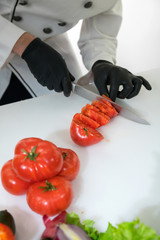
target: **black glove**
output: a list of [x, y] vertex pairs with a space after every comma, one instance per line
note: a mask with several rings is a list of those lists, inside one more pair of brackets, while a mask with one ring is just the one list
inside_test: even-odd
[[[116, 98], [116, 97], [124, 99], [125, 98], [129, 99], [135, 96], [139, 93], [140, 90], [142, 85], [148, 90], [152, 90], [151, 86], [148, 81], [143, 78], [143, 77], [134, 75], [126, 69], [122, 68], [123, 67], [116, 66], [111, 63], [107, 61], [99, 60], [93, 65], [92, 70], [94, 77], [94, 81], [96, 86], [98, 90], [101, 95], [103, 94], [108, 95], [114, 102]], [[123, 88], [121, 91], [119, 88], [121, 85]]]
[[47, 44], [42, 41], [38, 38], [36, 38], [31, 42], [25, 50], [22, 55], [22, 57], [26, 62], [31, 72], [37, 80], [42, 86], [48, 86], [46, 87], [50, 90], [54, 90], [53, 89], [57, 92], [59, 92], [63, 91], [65, 96], [67, 97], [71, 94], [72, 86], [71, 81], [74, 81], [74, 77], [72, 76], [68, 70], [65, 62], [61, 55], [55, 50]]

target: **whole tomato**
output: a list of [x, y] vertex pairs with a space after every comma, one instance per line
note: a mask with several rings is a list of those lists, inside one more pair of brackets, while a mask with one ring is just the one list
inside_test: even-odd
[[13, 169], [12, 164], [12, 160], [8, 160], [3, 166], [1, 170], [1, 179], [2, 185], [6, 191], [10, 193], [10, 194], [17, 195], [23, 195], [27, 190], [31, 183], [24, 181], [17, 176]]
[[73, 150], [64, 148], [58, 148], [61, 153], [63, 157], [63, 164], [62, 169], [58, 175], [63, 177], [69, 180], [70, 181], [71, 181], [75, 179], [79, 171], [80, 167], [80, 161], [77, 155]]
[[70, 135], [73, 141], [78, 145], [83, 146], [87, 146], [95, 144], [99, 142], [104, 139], [103, 135], [96, 130], [79, 121], [72, 120], [72, 121], [70, 129]]
[[27, 202], [30, 208], [35, 212], [41, 215], [46, 215], [53, 216], [68, 208], [73, 198], [73, 192], [71, 182], [64, 178], [59, 176], [57, 176], [53, 178], [48, 180], [35, 183], [30, 186], [27, 192]]
[[15, 154], [13, 160], [13, 166], [15, 173], [16, 171], [17, 176], [26, 181], [30, 182], [34, 182], [41, 181], [45, 179], [51, 178], [57, 175], [60, 171], [62, 167], [63, 162], [63, 158], [56, 145], [51, 142], [37, 138], [25, 138], [18, 142], [15, 148]]

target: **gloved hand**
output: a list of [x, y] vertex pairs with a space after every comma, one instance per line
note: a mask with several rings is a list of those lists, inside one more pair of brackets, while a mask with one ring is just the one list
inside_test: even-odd
[[50, 90], [54, 90], [53, 89], [57, 92], [59, 92], [63, 91], [65, 96], [67, 97], [71, 94], [72, 86], [71, 81], [74, 81], [74, 77], [72, 76], [68, 70], [65, 62], [61, 55], [55, 50], [47, 44], [42, 41], [38, 38], [36, 38], [31, 42], [25, 50], [22, 55], [22, 57], [26, 62], [31, 72], [37, 80], [42, 86], [48, 86], [46, 87]]
[[[134, 75], [126, 69], [122, 68], [123, 67], [116, 66], [111, 63], [107, 61], [101, 60], [99, 60], [93, 65], [92, 70], [95, 84], [98, 90], [101, 95], [104, 94], [109, 96], [112, 100], [113, 101], [115, 101], [116, 97], [124, 99], [125, 98], [129, 99], [135, 96], [139, 93], [140, 90], [142, 85], [148, 90], [152, 90], [151, 86], [148, 81], [143, 78], [143, 77]], [[119, 90], [120, 86], [124, 87], [120, 89]]]

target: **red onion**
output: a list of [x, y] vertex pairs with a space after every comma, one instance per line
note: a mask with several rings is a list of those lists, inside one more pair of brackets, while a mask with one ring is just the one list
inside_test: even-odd
[[60, 223], [64, 223], [65, 221], [66, 216], [66, 212], [64, 211], [62, 212], [52, 220], [46, 215], [43, 216], [43, 221], [46, 228], [42, 235], [41, 239], [44, 240], [42, 239], [48, 238], [53, 239], [55, 236], [55, 232], [56, 234], [57, 227]]
[[75, 225], [67, 224], [64, 223], [60, 224], [57, 228], [57, 229], [55, 237], [56, 240], [91, 240], [91, 239], [84, 230], [79, 227]]

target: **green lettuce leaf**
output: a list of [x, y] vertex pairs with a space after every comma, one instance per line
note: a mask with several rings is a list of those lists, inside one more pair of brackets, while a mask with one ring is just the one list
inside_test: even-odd
[[116, 227], [109, 223], [108, 224], [107, 230], [104, 232], [99, 232], [94, 226], [95, 221], [87, 219], [82, 222], [81, 222], [80, 218], [76, 213], [72, 212], [73, 213], [67, 213], [66, 220], [67, 223], [76, 225], [86, 231], [86, 232], [91, 239], [96, 240], [160, 240], [160, 236], [157, 235], [154, 229], [145, 225], [144, 223], [140, 222], [140, 219], [138, 218], [135, 220], [131, 222], [123, 222], [117, 225]]
[[66, 223], [75, 225], [82, 228], [88, 235], [88, 236], [94, 240], [97, 240], [98, 238], [99, 233], [98, 232], [96, 228], [94, 228], [94, 223], [96, 223], [92, 220], [88, 220], [90, 219], [85, 220], [81, 223], [80, 219], [78, 215], [76, 213], [72, 212], [73, 213], [67, 213], [66, 219]]
[[106, 231], [107, 232], [101, 233], [99, 235], [98, 240], [120, 240], [159, 240], [160, 238], [160, 236], [157, 236], [156, 231], [151, 228], [145, 225], [144, 223], [140, 222], [139, 218], [138, 218], [132, 222], [124, 222], [120, 224], [117, 225], [117, 227], [114, 227], [109, 223], [108, 227]]

